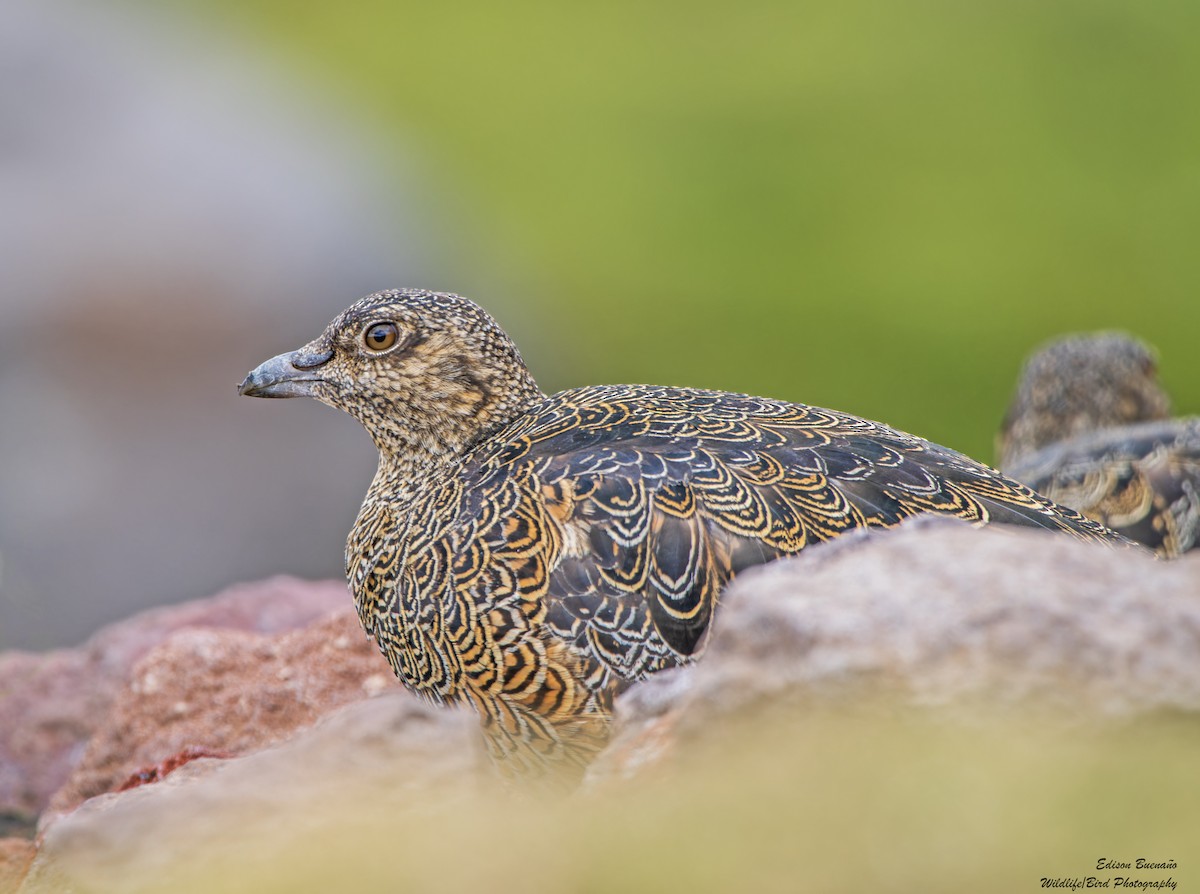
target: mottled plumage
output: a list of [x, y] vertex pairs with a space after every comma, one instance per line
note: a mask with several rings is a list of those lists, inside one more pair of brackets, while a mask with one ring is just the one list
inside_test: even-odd
[[1200, 546], [1200, 418], [1169, 419], [1170, 402], [1158, 381], [1152, 350], [1134, 338], [1115, 333], [1067, 337], [1041, 348], [1026, 364], [997, 442], [999, 465], [1004, 472], [1056, 500], [1148, 546], [1164, 557], [1174, 557]]
[[659, 670], [688, 663], [702, 650], [722, 588], [739, 571], [859, 528], [892, 526], [911, 514], [930, 513], [1040, 527], [1092, 541], [1123, 542], [1112, 532], [949, 449], [848, 414], [744, 395], [670, 387], [624, 385], [577, 388], [546, 398], [537, 387], [510, 340], [485, 312], [458, 296], [407, 290], [370, 295], [338, 316], [316, 341], [255, 369], [239, 389], [252, 396], [310, 395], [359, 417], [380, 448], [380, 465], [349, 538], [346, 569], [362, 621], [405, 684], [436, 701], [469, 701], [480, 711], [493, 753], [509, 771], [582, 763], [606, 741], [613, 696], [629, 683]]

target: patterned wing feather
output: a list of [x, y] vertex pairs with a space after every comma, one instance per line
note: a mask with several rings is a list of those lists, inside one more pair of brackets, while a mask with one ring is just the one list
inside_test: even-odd
[[954, 452], [874, 423], [830, 411], [735, 395], [661, 388], [612, 386], [562, 393], [509, 437], [503, 453], [489, 457], [489, 466], [519, 469], [538, 487], [543, 503], [561, 508], [552, 518], [559, 553], [550, 559], [545, 591], [549, 628], [613, 676], [627, 680], [688, 660], [704, 642], [721, 588], [739, 571], [860, 527], [888, 527], [915, 513], [942, 513], [977, 522], [996, 521], [1058, 529], [1089, 539], [1112, 539], [1102, 527], [1035, 494], [1032, 490]]
[[1012, 469], [1012, 474], [1058, 502], [1078, 508], [1082, 513], [1151, 548], [1164, 557], [1173, 557], [1200, 547], [1200, 418], [1147, 423], [1103, 430], [1056, 443], [1026, 457]]

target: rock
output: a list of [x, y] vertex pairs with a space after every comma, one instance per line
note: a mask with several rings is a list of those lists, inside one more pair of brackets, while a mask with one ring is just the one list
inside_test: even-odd
[[[195, 873], [223, 867], [228, 881], [236, 878], [245, 890], [255, 890], [253, 872], [274, 873], [270, 861], [282, 849], [332, 858], [331, 839], [345, 841], [364, 831], [402, 836], [405, 829], [428, 819], [422, 812], [436, 799], [438, 809], [452, 813], [459, 801], [476, 793], [485, 772], [475, 716], [471, 711], [430, 706], [401, 690], [343, 707], [285, 743], [242, 758], [193, 761], [161, 782], [91, 799], [74, 812], [57, 818], [48, 826], [22, 894], [71, 892], [195, 890]], [[309, 879], [311, 890], [335, 890]]]
[[89, 798], [119, 788], [130, 776], [190, 750], [229, 756], [252, 752], [280, 741], [336, 707], [400, 686], [376, 646], [365, 634], [348, 600], [341, 611], [304, 628], [270, 636], [236, 629], [190, 628], [173, 634], [138, 662], [128, 685], [122, 691], [90, 741], [78, 767], [50, 802], [51, 811], [67, 811]]
[[1158, 710], [1200, 710], [1200, 557], [1163, 564], [1146, 553], [1106, 548], [1036, 531], [993, 527], [977, 529], [950, 520], [929, 519], [820, 546], [797, 557], [747, 571], [727, 591], [711, 645], [698, 665], [654, 677], [633, 687], [617, 701], [618, 733], [588, 775], [592, 782], [636, 774], [678, 748], [680, 742], [721, 727], [729, 716], [766, 704], [934, 706], [994, 710], [1010, 706], [1036, 707], [1059, 719], [1124, 718]]
[[[191, 760], [157, 782], [92, 798], [70, 813], [50, 815], [21, 894], [154, 891], [463, 890], [521, 885], [536, 890], [685, 886], [690, 890], [769, 889], [828, 862], [822, 890], [861, 890], [862, 878], [846, 869], [872, 853], [872, 879], [915, 891], [932, 870], [912, 861], [932, 841], [952, 862], [931, 866], [962, 888], [985, 863], [1006, 891], [1046, 871], [1043, 829], [1063, 830], [1079, 819], [1081, 792], [1095, 792], [1104, 815], [1122, 818], [1121, 839], [1170, 858], [1194, 827], [1195, 799], [1177, 783], [1193, 763], [1193, 726], [1163, 714], [1200, 710], [1200, 561], [1159, 562], [1140, 552], [1085, 545], [1062, 536], [932, 521], [854, 537], [742, 575], [726, 595], [714, 639], [698, 665], [653, 676], [618, 699], [618, 736], [589, 772], [589, 789], [562, 799], [497, 789], [483, 756], [474, 712], [429, 706], [400, 689], [342, 706], [284, 741], [240, 757]], [[273, 638], [237, 631], [184, 630], [141, 660], [64, 804], [119, 781], [122, 775], [192, 744], [218, 751], [258, 748], [338, 699], [393, 684], [386, 670], [376, 679], [358, 649], [369, 644], [349, 611]], [[1118, 834], [1105, 825], [1086, 828], [1062, 850], [1083, 853], [1096, 836]], [[1017, 850], [997, 830], [1032, 829], [1036, 843]], [[1137, 809], [1149, 800], [1165, 813], [1153, 825]]]
[[23, 814], [31, 820], [45, 806], [50, 795], [64, 782], [92, 731], [99, 722], [120, 683], [115, 674], [102, 672], [84, 651], [61, 651], [43, 655], [8, 653], [0, 655], [0, 807], [15, 814]]
[[27, 872], [35, 854], [35, 846], [33, 842], [22, 838], [0, 838], [0, 894], [10, 894], [18, 889]]
[[346, 706], [285, 743], [243, 758], [193, 761], [159, 783], [93, 799], [50, 825], [21, 894], [294, 894], [298, 892], [448, 892], [672, 891], [707, 892], [816, 890], [827, 892], [954, 890], [1021, 891], [1036, 886], [1040, 874], [1094, 873], [1096, 840], [1115, 851], [1181, 861], [1178, 872], [1137, 873], [1143, 880], [1186, 879], [1198, 818], [1194, 788], [1183, 782], [1195, 775], [1195, 724], [1151, 717], [1128, 730], [1105, 728], [1095, 736], [1063, 735], [1038, 723], [953, 724], [924, 711], [898, 718], [805, 709], [787, 717], [741, 716], [735, 729], [713, 730], [683, 757], [626, 784], [552, 800], [493, 788], [476, 758], [477, 722], [470, 712], [433, 707], [396, 693]]
[[0, 810], [13, 810], [32, 816], [45, 807], [51, 794], [61, 787], [81, 757], [87, 740], [101, 723], [137, 661], [171, 633], [191, 627], [232, 629], [266, 634], [302, 626], [336, 611], [349, 612], [351, 601], [343, 584], [332, 582], [306, 582], [283, 576], [258, 583], [234, 587], [213, 597], [176, 606], [147, 611], [99, 631], [80, 648], [39, 654], [16, 652], [0, 653]]

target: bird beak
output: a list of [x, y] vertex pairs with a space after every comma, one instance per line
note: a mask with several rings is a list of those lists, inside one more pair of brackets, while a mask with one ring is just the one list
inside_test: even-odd
[[298, 351], [282, 354], [270, 359], [254, 369], [238, 387], [239, 395], [267, 398], [285, 398], [301, 396], [313, 396], [315, 384], [322, 382], [318, 369], [332, 357], [332, 351], [316, 352], [303, 347]]

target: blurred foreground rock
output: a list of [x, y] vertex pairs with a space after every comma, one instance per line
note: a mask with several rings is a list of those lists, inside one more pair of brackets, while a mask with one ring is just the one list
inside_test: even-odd
[[20, 652], [0, 653], [0, 811], [13, 811], [33, 815], [42, 810], [79, 762], [89, 738], [101, 726], [130, 677], [134, 664], [174, 632], [197, 628], [269, 634], [302, 627], [333, 612], [351, 612], [351, 602], [344, 586], [334, 582], [311, 583], [282, 576], [259, 583], [234, 587], [218, 595], [177, 606], [147, 611], [101, 630], [79, 648], [39, 654]]
[[328, 816], [350, 817], [364, 825], [397, 829], [423, 821], [417, 811], [435, 791], [443, 808], [476, 791], [483, 754], [477, 746], [477, 721], [469, 711], [434, 708], [399, 690], [342, 708], [287, 743], [238, 759], [193, 761], [157, 783], [94, 798], [72, 813], [62, 817], [48, 827], [22, 892], [122, 891], [129, 892], [181, 890], [197, 870], [220, 863], [243, 875], [285, 846], [320, 854], [328, 845]]
[[[1111, 730], [1149, 712], [1195, 712], [1200, 706], [1200, 557], [1164, 564], [1141, 552], [1113, 550], [1036, 532], [927, 521], [815, 548], [799, 558], [748, 572], [727, 593], [716, 635], [700, 664], [634, 685], [618, 702], [618, 735], [589, 772], [587, 797], [623, 801], [677, 767], [701, 746], [735, 730], [754, 729], [757, 715], [779, 707], [814, 717], [834, 709], [888, 717], [927, 715], [967, 721], [1031, 711], [1064, 730], [1079, 722]], [[446, 846], [434, 887], [453, 887], [459, 827], [534, 810], [513, 794], [493, 791], [481, 763], [476, 720], [469, 712], [431, 708], [400, 690], [345, 706], [282, 744], [228, 760], [196, 759], [159, 782], [93, 798], [71, 813], [50, 817], [24, 892], [177, 890], [184, 879], [207, 891], [204, 872], [219, 863], [222, 889], [287, 890], [262, 886], [277, 866], [303, 864], [329, 877], [306, 879], [318, 891], [371, 865], [378, 876], [358, 890], [392, 890], [410, 869], [379, 850], [410, 835]], [[187, 744], [249, 751], [283, 735], [338, 702], [386, 687], [358, 651], [364, 639], [349, 612], [273, 639], [236, 632], [180, 632], [143, 660], [72, 783], [54, 799], [62, 808]], [[506, 848], [552, 850], [514, 828], [488, 832]], [[541, 834], [570, 838], [551, 817]], [[589, 812], [567, 805], [564, 814], [573, 823]]]
[[714, 638], [703, 660], [693, 667], [661, 674], [629, 690], [617, 703], [618, 735], [589, 774], [593, 781], [637, 772], [693, 738], [732, 722], [731, 718], [754, 707], [782, 703], [806, 705], [853, 704], [859, 698], [896, 707], [945, 706], [989, 712], [1010, 707], [1038, 709], [1066, 722], [1125, 717], [1164, 709], [1190, 711], [1200, 710], [1200, 556], [1166, 564], [1141, 551], [1114, 550], [1036, 531], [995, 527], [977, 530], [954, 520], [929, 518], [907, 523], [896, 530], [843, 538], [797, 557], [747, 571], [727, 591]]

